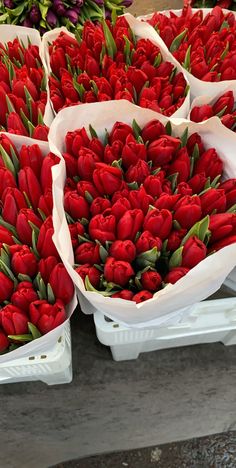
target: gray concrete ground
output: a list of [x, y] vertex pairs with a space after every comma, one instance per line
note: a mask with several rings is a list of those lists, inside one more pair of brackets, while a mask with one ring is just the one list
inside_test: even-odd
[[211, 434], [236, 430], [236, 401], [235, 397], [236, 377], [236, 347], [226, 347], [220, 343], [165, 350], [143, 354], [136, 361], [118, 362], [112, 361], [109, 349], [98, 343], [95, 334], [92, 318], [77, 313], [72, 319], [73, 337], [73, 360], [74, 376], [72, 384], [49, 387], [39, 382], [0, 385], [0, 418], [1, 424], [0, 447], [0, 468], [46, 468], [61, 462], [104, 453], [154, 446]]

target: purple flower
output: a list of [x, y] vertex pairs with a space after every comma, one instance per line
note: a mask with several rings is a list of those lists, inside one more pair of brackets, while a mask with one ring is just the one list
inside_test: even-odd
[[68, 9], [66, 12], [65, 16], [72, 22], [70, 23], [76, 24], [78, 21], [79, 16], [76, 10], [75, 12], [75, 9]]
[[33, 25], [29, 18], [26, 17], [22, 23], [22, 26], [27, 27], [33, 27]]
[[105, 18], [109, 20], [111, 19], [111, 11], [109, 9], [105, 9]]
[[104, 0], [94, 0], [94, 1], [97, 5], [101, 7], [104, 6]]
[[39, 22], [41, 18], [41, 14], [39, 9], [37, 5], [34, 4], [31, 9], [29, 16], [30, 19], [33, 24], [35, 24], [39, 23]]
[[61, 0], [54, 0], [53, 3], [53, 9], [58, 16], [64, 16], [66, 12], [66, 9], [64, 5]]
[[15, 5], [14, 6], [14, 1], [12, 0], [4, 0], [4, 5], [6, 8], [13, 9]]
[[122, 0], [122, 3], [121, 4], [125, 7], [127, 8], [132, 5], [133, 1], [134, 0]]
[[49, 9], [47, 14], [46, 16], [46, 20], [48, 24], [51, 28], [54, 28], [57, 24], [57, 18], [53, 11], [50, 9]]

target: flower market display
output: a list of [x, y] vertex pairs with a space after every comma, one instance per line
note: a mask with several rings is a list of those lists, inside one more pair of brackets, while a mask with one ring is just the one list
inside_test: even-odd
[[206, 82], [216, 82], [236, 79], [236, 22], [235, 15], [231, 12], [226, 13], [221, 8], [217, 6], [204, 16], [204, 10], [193, 10], [189, 7], [185, 7], [180, 15], [171, 12], [170, 18], [162, 13], [155, 13], [148, 21], [156, 30], [170, 51], [180, 64], [195, 77]]
[[[217, 99], [212, 102], [212, 100], [205, 97], [196, 98], [192, 105], [192, 109], [190, 115], [190, 119], [195, 122], [201, 122], [215, 116], [219, 117], [222, 123], [228, 128], [234, 132], [236, 128], [236, 115], [234, 97], [234, 93], [231, 91], [227, 91]], [[196, 102], [200, 100], [209, 101], [205, 103]]]
[[47, 0], [34, 0], [31, 2], [19, 0], [2, 0], [0, 7], [0, 23], [17, 24], [28, 27], [33, 27], [39, 30], [41, 34], [56, 27], [65, 26], [70, 30], [74, 30], [82, 25], [86, 20], [99, 21], [104, 17], [110, 18], [122, 14], [125, 8], [129, 7], [134, 2], [131, 0], [54, 0], [48, 2]]
[[0, 46], [0, 130], [20, 135], [29, 136], [41, 140], [47, 140], [48, 128], [44, 123], [43, 117], [45, 113], [47, 102], [47, 86], [46, 77], [39, 54], [39, 49], [38, 45], [32, 44], [29, 36], [26, 44], [16, 36], [20, 29], [15, 29], [15, 38], [11, 41], [2, 42], [2, 37], [5, 31], [3, 26], [0, 26], [1, 39]]
[[[0, 353], [6, 357], [40, 341], [52, 347], [76, 305], [75, 286], [82, 310], [89, 314], [98, 310], [112, 319], [131, 327], [160, 326], [189, 313], [189, 308], [216, 291], [236, 264], [236, 162], [235, 158], [236, 34], [235, 15], [217, 6], [209, 11], [193, 10], [188, 5], [181, 12], [155, 13], [150, 17], [137, 19], [129, 15], [117, 17], [132, 1], [116, 0], [82, 1], [21, 2], [17, 0], [3, 0], [0, 22], [19, 24], [25, 26], [0, 25], [0, 276]], [[42, 37], [38, 34], [62, 25], [68, 27], [47, 32]]]
[[[56, 38], [49, 47], [49, 51], [51, 75], [49, 83], [51, 100], [56, 113], [64, 107], [81, 103], [87, 103], [105, 101], [115, 99], [126, 99], [145, 108], [150, 108], [167, 116], [173, 115], [184, 103], [189, 92], [189, 87], [182, 72], [179, 72], [173, 64], [163, 59], [160, 48], [147, 39], [136, 37], [125, 17], [119, 17], [113, 26], [109, 21], [104, 21], [100, 24], [95, 25], [90, 22], [85, 23], [82, 32], [82, 38], [75, 37], [59, 30]], [[51, 40], [50, 32], [47, 38]]]
[[18, 139], [18, 151], [9, 134], [0, 133], [0, 193], [1, 205], [0, 228], [0, 301], [1, 305], [0, 322], [0, 353], [10, 351], [47, 333], [65, 321], [67, 317], [66, 307], [73, 298], [74, 286], [60, 259], [52, 239], [53, 232], [52, 215], [53, 202], [52, 197], [52, 181], [51, 168], [59, 162], [59, 158], [50, 153], [43, 155], [39, 145], [27, 138], [27, 144], [20, 144]]

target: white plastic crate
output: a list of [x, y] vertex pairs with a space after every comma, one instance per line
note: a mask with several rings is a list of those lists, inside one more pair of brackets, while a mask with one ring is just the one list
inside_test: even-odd
[[26, 381], [37, 381], [39, 380], [49, 385], [62, 384], [71, 382], [72, 378], [72, 366], [71, 343], [70, 325], [68, 321], [63, 330], [62, 334], [57, 341], [55, 345], [51, 348], [46, 353], [13, 360], [6, 363], [0, 364], [0, 384], [7, 383], [12, 383]]
[[225, 280], [224, 283], [224, 285], [232, 291], [236, 292], [236, 269], [235, 267]]
[[117, 361], [137, 359], [140, 353], [162, 349], [198, 344], [216, 342], [221, 342], [226, 345], [231, 345], [236, 344], [236, 297], [223, 299], [211, 300], [198, 303], [194, 305], [189, 316], [176, 325], [157, 328], [141, 329], [128, 328], [106, 318], [102, 313], [98, 311], [94, 314], [94, 318], [98, 340], [103, 344], [110, 347], [113, 359]]

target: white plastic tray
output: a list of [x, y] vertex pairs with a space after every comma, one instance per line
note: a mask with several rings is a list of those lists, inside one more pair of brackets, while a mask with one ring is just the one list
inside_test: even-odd
[[231, 345], [236, 344], [236, 296], [231, 298], [211, 300], [195, 304], [188, 318], [174, 326], [145, 329], [140, 329], [128, 328], [121, 325], [106, 318], [103, 314], [98, 311], [94, 314], [94, 318], [97, 336], [99, 341], [106, 346], [110, 346], [113, 359], [117, 361], [137, 359], [140, 353], [162, 349], [205, 343], [217, 342], [221, 342], [226, 345]]
[[72, 367], [71, 344], [70, 324], [67, 321], [62, 334], [57, 341], [54, 347], [50, 348], [46, 353], [13, 360], [9, 362], [0, 364], [0, 384], [7, 383], [12, 383], [26, 381], [36, 381], [40, 380], [48, 385], [62, 384], [71, 382], [72, 378]]

